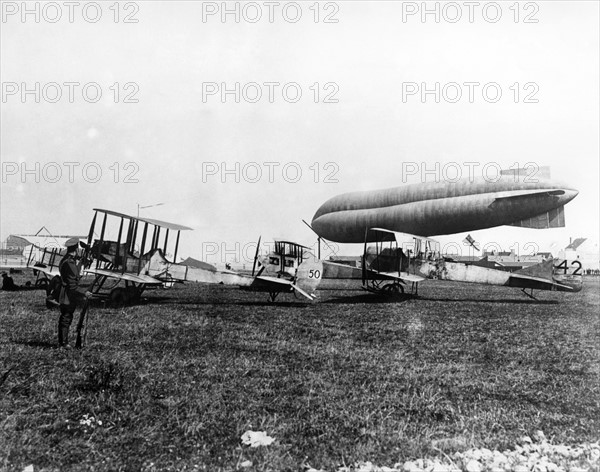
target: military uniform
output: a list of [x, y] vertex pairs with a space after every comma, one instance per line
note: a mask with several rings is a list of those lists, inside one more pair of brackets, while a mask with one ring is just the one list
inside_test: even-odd
[[[74, 313], [78, 306], [84, 307], [87, 302], [86, 290], [79, 286], [80, 279], [79, 270], [75, 257], [76, 253], [68, 250], [67, 254], [63, 257], [59, 264], [60, 277], [62, 282], [59, 300], [61, 314], [60, 315], [58, 325], [58, 340], [59, 346], [68, 346], [68, 336]], [[72, 238], [66, 242], [67, 249], [79, 244], [78, 239]]]

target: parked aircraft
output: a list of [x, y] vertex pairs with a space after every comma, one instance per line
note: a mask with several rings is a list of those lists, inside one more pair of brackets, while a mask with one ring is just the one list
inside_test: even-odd
[[[437, 279], [521, 288], [526, 295], [534, 299], [533, 290], [549, 290], [571, 292], [579, 292], [582, 288], [582, 273], [580, 261], [567, 262], [549, 259], [541, 263], [512, 272], [458, 262], [441, 255], [439, 242], [433, 239], [391, 231], [379, 228], [370, 228], [365, 235], [365, 242], [362, 260], [362, 281], [365, 289], [379, 293], [404, 293], [404, 285], [411, 284], [415, 294], [418, 293], [418, 283], [427, 279]], [[374, 241], [374, 245], [369, 246], [367, 241]]]
[[[305, 247], [288, 241], [277, 241], [273, 252], [259, 259], [260, 238], [258, 243], [252, 273], [248, 275], [229, 270], [221, 271], [195, 266], [176, 263], [181, 232], [192, 229], [185, 226], [147, 218], [136, 217], [105, 209], [94, 209], [95, 213], [88, 233], [87, 242], [82, 242], [81, 264], [84, 275], [91, 277], [92, 282], [88, 290], [97, 298], [104, 298], [116, 305], [135, 303], [147, 288], [168, 286], [180, 282], [196, 282], [233, 285], [249, 290], [267, 292], [272, 302], [280, 292], [298, 293], [312, 301], [315, 297], [314, 293], [322, 277], [323, 265]], [[30, 254], [28, 264], [51, 287], [59, 274], [58, 266], [64, 251], [57, 248], [46, 248], [37, 259]]]

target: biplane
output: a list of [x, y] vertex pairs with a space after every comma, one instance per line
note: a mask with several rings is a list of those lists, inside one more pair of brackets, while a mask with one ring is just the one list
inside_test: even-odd
[[[86, 242], [80, 242], [82, 251], [79, 257], [79, 262], [83, 275], [91, 280], [88, 290], [97, 298], [108, 300], [113, 305], [120, 306], [138, 302], [143, 292], [150, 288], [171, 287], [174, 283], [191, 282], [236, 285], [242, 288], [269, 293], [270, 300], [274, 301], [279, 293], [288, 292], [298, 293], [310, 300], [315, 300], [314, 292], [321, 279], [322, 263], [312, 256], [304, 246], [285, 241], [275, 242], [275, 251], [259, 261], [260, 238], [258, 244], [251, 275], [241, 274], [231, 270], [219, 271], [215, 269], [176, 263], [181, 231], [192, 230], [188, 227], [148, 218], [136, 217], [109, 210], [95, 209]], [[44, 278], [49, 289], [55, 284], [59, 273], [58, 265], [65, 251], [59, 248], [46, 248], [39, 257], [29, 256], [27, 264], [40, 277]]]
[[[411, 284], [411, 289], [418, 295], [418, 283], [426, 279], [417, 273], [413, 255], [412, 262], [410, 260], [415, 251], [398, 241], [393, 232], [377, 228], [373, 228], [366, 231], [364, 249], [361, 264], [363, 287], [370, 292], [391, 294], [398, 293], [404, 293], [404, 285]], [[421, 244], [430, 256], [435, 254], [435, 242], [427, 238], [415, 238], [415, 245], [419, 245], [419, 253], [422, 253]], [[372, 241], [375, 245], [368, 246], [366, 241]], [[439, 243], [437, 248], [439, 252]]]
[[260, 243], [259, 237], [254, 258], [252, 271], [250, 275], [230, 270], [220, 271], [180, 264], [174, 264], [157, 254], [151, 260], [146, 272], [150, 276], [157, 274], [167, 275], [171, 280], [196, 282], [214, 284], [235, 285], [244, 290], [268, 293], [270, 301], [274, 301], [279, 293], [298, 293], [312, 302], [316, 298], [315, 291], [321, 280], [323, 271], [322, 262], [313, 255], [307, 247], [288, 241], [275, 241], [273, 250], [263, 257], [259, 257]]
[[309, 248], [290, 241], [275, 241], [274, 250], [261, 260], [258, 259], [258, 252], [260, 245], [260, 237], [257, 246], [257, 253], [254, 259], [252, 274], [253, 281], [243, 289], [254, 291], [260, 291], [269, 293], [269, 300], [274, 301], [278, 294], [284, 292], [297, 292], [310, 300], [316, 299], [315, 291], [321, 280], [323, 272], [322, 262], [311, 253]]
[[582, 274], [580, 261], [572, 261], [570, 266], [566, 260], [549, 259], [538, 264], [510, 272], [482, 266], [457, 262], [441, 255], [439, 242], [433, 239], [379, 228], [371, 228], [366, 231], [362, 263], [362, 275], [363, 287], [372, 292], [388, 294], [404, 293], [404, 286], [410, 284], [414, 295], [418, 294], [418, 283], [427, 279], [437, 279], [512, 287], [519, 288], [528, 296], [535, 299], [533, 290], [547, 290], [571, 292], [579, 292], [582, 288]]
[[[108, 299], [113, 305], [123, 305], [138, 301], [143, 291], [147, 289], [167, 286], [175, 281], [166, 273], [147, 274], [150, 261], [158, 256], [164, 258], [168, 251], [172, 251], [173, 260], [177, 257], [180, 232], [192, 229], [184, 226], [147, 218], [135, 217], [109, 210], [94, 209], [94, 214], [87, 237], [87, 241], [80, 241], [81, 248], [79, 262], [83, 275], [90, 284], [88, 289], [95, 298]], [[33, 257], [33, 251], [29, 256], [27, 264], [40, 277], [47, 280], [47, 285], [51, 286], [53, 281], [59, 274], [59, 263], [65, 251], [61, 248], [44, 248], [39, 257]]]

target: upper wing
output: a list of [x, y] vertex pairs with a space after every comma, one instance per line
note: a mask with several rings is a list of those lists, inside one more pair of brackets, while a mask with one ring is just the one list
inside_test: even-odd
[[105, 214], [128, 219], [136, 221], [141, 221], [146, 223], [175, 231], [187, 230], [191, 230], [192, 228], [181, 225], [163, 221], [146, 218], [132, 216], [122, 213], [109, 210], [94, 208], [94, 211], [103, 213]]

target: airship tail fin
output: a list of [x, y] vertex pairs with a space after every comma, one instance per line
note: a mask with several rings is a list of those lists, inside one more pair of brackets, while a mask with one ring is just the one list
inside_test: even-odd
[[512, 226], [540, 229], [552, 228], [565, 227], [564, 205], [557, 208], [533, 217], [518, 221], [510, 224]]

